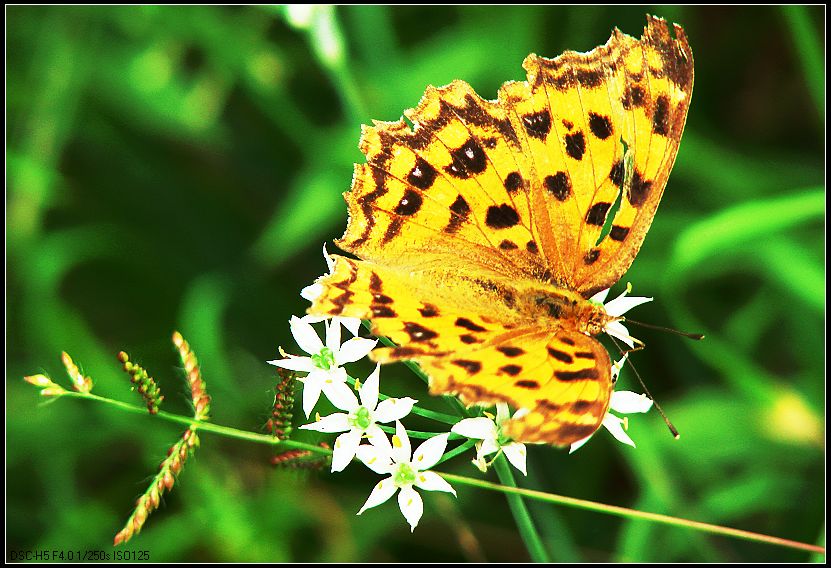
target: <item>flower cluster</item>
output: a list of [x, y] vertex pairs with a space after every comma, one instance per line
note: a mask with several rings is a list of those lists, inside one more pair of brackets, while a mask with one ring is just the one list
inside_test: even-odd
[[[376, 367], [362, 384], [355, 380], [358, 397], [348, 385], [348, 375], [343, 366], [365, 357], [375, 346], [377, 341], [353, 336], [341, 345], [341, 327], [353, 332], [358, 332], [360, 321], [348, 318], [326, 320], [305, 316], [289, 320], [292, 334], [306, 356], [289, 355], [269, 363], [278, 367], [307, 373], [306, 377], [297, 379], [303, 383], [303, 409], [308, 419], [322, 394], [340, 411], [320, 418], [299, 428], [326, 433], [339, 433], [333, 445], [331, 472], [342, 472], [356, 457], [375, 472], [390, 476], [378, 484], [359, 513], [385, 502], [400, 489], [399, 507], [413, 530], [418, 523], [423, 513], [422, 501], [415, 489], [446, 491], [455, 494], [451, 486], [435, 473], [426, 471], [438, 462], [446, 449], [449, 433], [427, 439], [412, 455], [408, 436], [400, 420], [409, 414], [417, 401], [409, 397], [379, 399], [380, 367]], [[379, 425], [395, 422], [396, 432], [391, 441]], [[312, 323], [324, 323], [325, 343], [317, 334]]]
[[[293, 316], [289, 323], [293, 337], [305, 355], [288, 354], [280, 350], [281, 358], [268, 362], [280, 368], [307, 374], [297, 379], [303, 384], [302, 406], [305, 417], [310, 418], [322, 394], [340, 411], [323, 417], [317, 414], [312, 422], [302, 425], [299, 429], [336, 434], [332, 451], [331, 472], [340, 472], [356, 459], [373, 471], [386, 477], [377, 483], [358, 514], [387, 501], [397, 493], [399, 508], [413, 531], [423, 514], [423, 500], [417, 490], [456, 493], [439, 474], [429, 470], [441, 461], [447, 447], [450, 433], [440, 433], [428, 438], [413, 452], [408, 434], [401, 421], [415, 409], [417, 401], [411, 398], [388, 398], [380, 394], [380, 368], [378, 364], [364, 382], [351, 379], [344, 366], [366, 357], [378, 341], [359, 337], [360, 319], [335, 317], [329, 318], [308, 315], [299, 318]], [[483, 473], [501, 453], [519, 471], [526, 475], [526, 447], [502, 433], [506, 421], [520, 417], [528, 410], [518, 409], [512, 418], [508, 404], [500, 403], [495, 406], [495, 413], [485, 412], [483, 416], [462, 419], [452, 426], [450, 432], [475, 441], [476, 457], [472, 462]], [[626, 433], [627, 421], [612, 413], [647, 412], [653, 403], [647, 397], [626, 391], [612, 393], [609, 413], [603, 418], [603, 425], [617, 440], [632, 446], [636, 445]], [[605, 304], [608, 289], [590, 299], [604, 307], [608, 314], [618, 318], [606, 326], [605, 332], [633, 347], [636, 341], [621, 322], [624, 312], [652, 298], [628, 297], [630, 286], [620, 296]], [[311, 301], [321, 293], [321, 284], [315, 283], [303, 289], [301, 296]], [[626, 356], [612, 367], [612, 382], [616, 381]], [[571, 445], [570, 454], [588, 441], [588, 437]], [[331, 274], [334, 264], [324, 248], [324, 255]], [[342, 342], [344, 329], [353, 336]], [[323, 340], [314, 326], [322, 324]]]

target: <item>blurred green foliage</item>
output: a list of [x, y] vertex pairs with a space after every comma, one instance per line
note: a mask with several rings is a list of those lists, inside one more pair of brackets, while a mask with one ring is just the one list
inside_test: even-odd
[[[287, 24], [281, 7], [7, 6], [7, 207], [6, 512], [7, 552], [27, 549], [106, 550], [179, 431], [168, 423], [65, 399], [46, 406], [20, 377], [42, 371], [65, 383], [59, 353], [66, 349], [96, 382], [95, 392], [139, 404], [114, 356], [122, 348], [153, 373], [166, 396], [166, 410], [187, 412], [186, 396], [169, 336], [179, 328], [197, 351], [211, 395], [215, 422], [256, 431], [266, 420], [276, 373], [266, 363], [281, 345], [294, 348], [286, 320], [306, 309], [298, 291], [326, 269], [319, 248], [342, 233], [347, 216], [341, 193], [349, 188], [361, 122], [396, 119], [418, 101], [426, 86], [463, 78], [489, 99], [504, 80], [523, 78], [520, 62], [530, 51], [553, 57], [565, 49], [586, 50], [605, 42], [613, 26], [639, 36], [648, 11], [684, 25], [696, 58], [695, 89], [686, 132], [660, 211], [626, 281], [656, 301], [639, 309], [638, 319], [708, 334], [702, 343], [639, 329], [649, 348], [632, 359], [682, 435], [674, 442], [655, 413], [635, 420], [630, 431], [639, 449], [620, 446], [604, 434], [573, 456], [545, 447], [531, 447], [526, 487], [824, 544], [824, 354], [825, 348], [824, 7], [338, 7], [325, 30], [307, 34]], [[358, 466], [336, 476], [272, 470], [269, 449], [204, 434], [203, 446], [142, 532], [125, 550], [149, 550], [153, 561], [520, 561], [528, 559], [502, 495], [459, 487], [459, 498], [429, 494], [422, 523], [412, 536], [393, 502], [355, 517], [377, 478]], [[535, 520], [555, 561], [803, 561], [807, 553], [530, 502]], [[383, 390], [436, 403], [406, 368], [385, 368]], [[464, 458], [442, 465], [457, 474], [479, 475]], [[344, 58], [329, 53], [331, 39], [343, 39]], [[637, 388], [624, 370], [623, 385]]]

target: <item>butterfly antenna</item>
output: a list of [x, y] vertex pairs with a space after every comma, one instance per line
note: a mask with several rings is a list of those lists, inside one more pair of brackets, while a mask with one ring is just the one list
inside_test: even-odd
[[[634, 365], [627, 356], [626, 361], [634, 373], [645, 392], [648, 397], [652, 400], [655, 407], [665, 422], [671, 433], [675, 439], [680, 439], [680, 434], [668, 418], [666, 414], [649, 391]], [[608, 336], [622, 355], [626, 354], [630, 351], [624, 351], [620, 345], [613, 336]], [[627, 320], [628, 322], [632, 320]]]
[[701, 340], [705, 338], [705, 334], [683, 332], [675, 329], [641, 322], [627, 318], [625, 318], [625, 321], [642, 327], [671, 333], [695, 340]]

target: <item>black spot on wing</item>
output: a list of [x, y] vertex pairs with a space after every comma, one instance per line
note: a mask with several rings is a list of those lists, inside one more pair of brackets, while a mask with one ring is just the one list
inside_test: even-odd
[[622, 105], [625, 110], [630, 110], [642, 106], [646, 99], [646, 95], [642, 87], [638, 85], [633, 85], [626, 88], [626, 89], [621, 100]]
[[482, 332], [487, 330], [483, 327], [476, 324], [469, 319], [460, 317], [455, 321], [455, 325], [471, 331], [478, 332]]
[[411, 216], [417, 213], [423, 204], [423, 199], [419, 193], [411, 189], [407, 189], [394, 211], [397, 215]]
[[512, 172], [504, 179], [504, 185], [509, 194], [513, 194], [515, 193], [524, 186], [524, 181], [521, 175], [517, 172]]
[[618, 161], [614, 163], [611, 169], [609, 174], [609, 178], [618, 188], [622, 188], [624, 180], [624, 163], [622, 160], [618, 160]]
[[581, 160], [585, 152], [586, 147], [585, 138], [582, 131], [577, 131], [577, 132], [565, 135], [565, 145], [566, 153], [574, 159], [577, 160]]
[[404, 219], [400, 217], [393, 218], [384, 235], [381, 240], [381, 244], [386, 244], [398, 235], [403, 225]]
[[540, 140], [544, 140], [547, 136], [551, 127], [551, 117], [547, 109], [536, 113], [529, 114], [522, 117], [522, 121], [525, 128], [529, 135]]
[[393, 309], [386, 305], [371, 305], [372, 317], [385, 318], [385, 317], [392, 318], [397, 317], [396, 313]]
[[522, 371], [522, 367], [518, 365], [511, 364], [500, 367], [500, 371], [507, 374], [511, 376], [516, 376]]
[[555, 371], [555, 377], [562, 381], [591, 380], [598, 380], [599, 376], [597, 370], [594, 368], [588, 368], [575, 371]]
[[448, 224], [445, 228], [444, 231], [448, 233], [455, 233], [467, 220], [470, 214], [471, 210], [466, 200], [460, 195], [458, 195], [455, 201], [451, 204], [450, 209], [452, 213]]
[[628, 193], [628, 199], [631, 205], [638, 207], [646, 201], [652, 186], [652, 181], [645, 180], [637, 170], [634, 170], [632, 177], [631, 186]]
[[551, 347], [547, 347], [547, 350], [550, 356], [562, 362], [569, 363], [573, 362], [572, 356], [565, 352], [555, 349]]
[[451, 164], [445, 168], [452, 176], [462, 179], [466, 179], [476, 174], [482, 173], [487, 167], [487, 160], [485, 152], [479, 144], [474, 138], [471, 138], [460, 147], [450, 152], [452, 160]]
[[544, 183], [547, 191], [557, 199], [560, 201], [564, 201], [571, 193], [571, 183], [567, 173], [563, 171], [560, 171], [553, 175], [546, 176]]
[[596, 248], [593, 248], [585, 254], [583, 260], [586, 265], [590, 265], [596, 262], [600, 255], [600, 250]]
[[665, 94], [657, 98], [655, 105], [653, 116], [653, 124], [652, 129], [654, 133], [664, 136], [667, 136], [669, 132], [669, 99]]
[[586, 216], [586, 223], [588, 224], [602, 227], [606, 219], [607, 214], [612, 204], [607, 202], [599, 202], [592, 205], [589, 209]]
[[501, 229], [513, 227], [519, 223], [519, 216], [516, 210], [511, 206], [507, 204], [503, 204], [498, 206], [491, 206], [488, 208], [485, 221], [488, 226], [494, 229]]
[[613, 128], [609, 118], [606, 116], [600, 115], [593, 112], [589, 112], [589, 125], [590, 129], [595, 136], [600, 139], [606, 139], [613, 134]]
[[452, 361], [453, 364], [462, 368], [468, 372], [468, 374], [473, 375], [477, 373], [481, 370], [482, 366], [481, 362], [475, 361], [458, 359]]
[[518, 347], [510, 346], [500, 346], [496, 348], [496, 349], [503, 354], [508, 357], [515, 357], [524, 354], [525, 352], [524, 350]]
[[599, 87], [603, 81], [603, 75], [601, 70], [580, 68], [574, 72], [575, 77], [582, 87], [591, 89]]
[[407, 176], [406, 181], [410, 184], [422, 190], [430, 189], [438, 174], [435, 168], [419, 156], [417, 156], [415, 165], [414, 166]]
[[415, 342], [428, 341], [437, 337], [438, 337], [438, 333], [417, 323], [413, 322], [404, 322], [403, 325], [411, 340]]
[[629, 232], [631, 228], [613, 225], [610, 231], [609, 236], [612, 240], [616, 241], [621, 242], [625, 239]]
[[437, 307], [433, 305], [428, 303], [424, 303], [422, 308], [418, 310], [421, 315], [426, 318], [436, 317], [440, 315], [440, 313]]

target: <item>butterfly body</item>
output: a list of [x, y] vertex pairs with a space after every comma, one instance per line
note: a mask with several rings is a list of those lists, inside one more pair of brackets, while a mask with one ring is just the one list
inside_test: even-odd
[[309, 313], [372, 320], [373, 332], [390, 338], [398, 347], [376, 349], [370, 356], [383, 363], [415, 359], [425, 371], [433, 394], [457, 394], [467, 405], [506, 402], [523, 411], [506, 426], [514, 440], [566, 445], [592, 434], [601, 424], [613, 389], [609, 354], [596, 338], [614, 318], [588, 298], [614, 285], [630, 266], [650, 226], [674, 162], [689, 107], [693, 81], [692, 55], [683, 30], [675, 25], [674, 36], [661, 18], [649, 17], [643, 38], [637, 39], [615, 30], [607, 44], [586, 53], [566, 52], [552, 60], [529, 54], [523, 63], [528, 80], [504, 83], [495, 102], [482, 99], [462, 80], [440, 88], [428, 87], [418, 106], [403, 113], [411, 121], [377, 122], [363, 129], [360, 146], [368, 161], [356, 165], [351, 191], [345, 193], [350, 223], [337, 245], [360, 260], [335, 255], [331, 273], [321, 278]]

